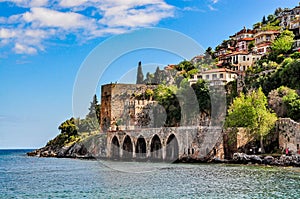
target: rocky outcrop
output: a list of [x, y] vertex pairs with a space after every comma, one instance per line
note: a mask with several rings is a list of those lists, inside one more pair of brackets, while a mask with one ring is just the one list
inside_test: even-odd
[[248, 155], [244, 153], [234, 153], [233, 158], [233, 159], [229, 161], [230, 163], [241, 164], [260, 164], [276, 166], [291, 166], [300, 167], [300, 155], [290, 155], [292, 156], [281, 155], [280, 157], [266, 156], [265, 157], [256, 155]]
[[26, 153], [28, 156], [47, 157], [68, 158], [81, 158], [86, 159], [105, 158], [106, 156], [106, 135], [100, 134], [99, 135], [95, 135], [88, 138], [82, 141], [73, 144], [69, 146], [57, 146], [53, 145], [47, 146], [44, 147], [31, 152]]

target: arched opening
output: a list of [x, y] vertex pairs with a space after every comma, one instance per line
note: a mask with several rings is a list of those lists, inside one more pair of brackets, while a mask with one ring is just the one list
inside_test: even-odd
[[131, 159], [133, 154], [133, 145], [129, 136], [127, 134], [126, 136], [123, 143], [123, 156], [121, 156], [125, 159]]
[[146, 142], [144, 138], [143, 137], [139, 137], [137, 140], [136, 149], [136, 158], [140, 159], [142, 158], [146, 158]]
[[111, 143], [111, 158], [116, 159], [118, 159], [120, 156], [120, 147], [119, 142], [116, 136], [114, 136]]
[[166, 152], [166, 158], [167, 160], [176, 161], [179, 157], [179, 150], [178, 143], [177, 139], [174, 134], [171, 134], [168, 139], [167, 141]]
[[160, 138], [156, 135], [152, 138], [151, 145], [151, 150], [150, 148], [151, 154], [151, 159], [162, 159], [162, 146]]

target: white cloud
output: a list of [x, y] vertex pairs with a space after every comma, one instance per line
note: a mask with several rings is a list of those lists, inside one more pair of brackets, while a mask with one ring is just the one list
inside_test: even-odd
[[212, 3], [215, 4], [219, 2], [219, 0], [212, 0]]
[[186, 7], [182, 8], [183, 11], [187, 11], [198, 12], [205, 12], [205, 10], [200, 9], [196, 7]]
[[208, 8], [212, 11], [216, 11], [218, 10], [211, 5], [208, 5]]
[[37, 7], [46, 6], [48, 4], [48, 0], [31, 0], [29, 5], [32, 7]]
[[103, 18], [99, 22], [110, 27], [131, 27], [129, 28], [136, 27], [141, 27], [145, 26], [154, 25], [158, 23], [161, 19], [174, 16], [174, 7], [167, 4], [161, 0], [143, 0], [139, 1], [131, 0], [124, 1], [118, 0], [104, 0], [102, 4], [99, 5], [99, 9], [103, 12]]
[[15, 30], [3, 28], [1, 28], [0, 31], [0, 38], [5, 39], [12, 38], [16, 36], [16, 34]]
[[81, 28], [89, 27], [93, 23], [93, 19], [90, 19], [80, 14], [72, 12], [61, 12], [45, 8], [31, 8], [31, 12], [27, 12], [23, 15], [23, 19], [27, 22], [33, 23], [35, 26], [42, 27], [55, 27], [64, 29]]
[[36, 49], [32, 47], [23, 45], [24, 44], [16, 43], [14, 49], [14, 51], [18, 54], [35, 54], [37, 53], [37, 49]]
[[80, 42], [95, 38], [109, 35], [120, 34], [136, 28], [153, 26], [160, 22], [163, 18], [174, 17], [175, 7], [168, 4], [163, 0], [81, 0], [0, 0], [0, 2], [11, 2], [16, 5], [21, 7], [28, 8], [22, 13], [17, 14], [6, 17], [0, 17], [0, 45], [11, 46], [14, 51], [19, 54], [35, 54], [39, 51], [44, 50], [47, 39], [56, 40], [62, 40], [67, 39], [69, 35], [74, 36]]
[[80, 6], [88, 2], [86, 1], [88, 0], [62, 0], [59, 4], [60, 6], [65, 7], [73, 7]]

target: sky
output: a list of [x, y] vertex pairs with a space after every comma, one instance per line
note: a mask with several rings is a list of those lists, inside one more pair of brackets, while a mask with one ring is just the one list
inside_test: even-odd
[[[126, 37], [127, 34], [147, 28], [160, 28], [176, 32], [170, 35], [182, 34], [198, 43], [204, 50], [210, 46], [214, 48], [220, 43], [243, 28], [251, 28], [254, 23], [261, 21], [262, 17], [273, 13], [277, 7], [292, 8], [298, 5], [299, 1], [289, 0], [244, 0], [240, 1], [234, 0], [126, 0], [0, 0], [0, 148], [35, 148], [42, 147], [59, 133], [58, 127], [62, 122], [71, 117], [83, 116], [87, 113], [82, 110], [74, 115], [74, 93], [76, 89], [76, 85], [85, 65], [96, 51], [98, 57], [96, 65], [115, 52], [123, 45], [131, 45], [146, 36], [163, 44], [165, 40], [154, 34], [141, 32], [134, 37]], [[101, 85], [113, 82], [134, 82], [135, 72], [138, 62], [142, 61], [144, 72], [152, 71], [158, 66], [162, 67], [171, 64], [179, 63], [184, 58], [177, 54], [159, 49], [137, 49], [125, 52], [112, 61], [93, 89], [99, 97]], [[106, 44], [110, 46], [104, 51], [97, 51]], [[88, 107], [89, 103], [85, 101], [83, 107]], [[178, 40], [175, 44], [186, 45]], [[88, 76], [85, 80], [87, 86], [89, 81]], [[93, 96], [85, 96], [89, 99]]]

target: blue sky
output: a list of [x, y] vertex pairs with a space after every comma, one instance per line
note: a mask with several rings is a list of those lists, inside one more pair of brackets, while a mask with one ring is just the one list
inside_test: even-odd
[[[251, 28], [253, 24], [261, 20], [263, 16], [273, 13], [277, 7], [295, 7], [300, 2], [292, 0], [244, 0], [240, 1], [234, 0], [142, 0], [138, 1], [130, 0], [40, 0], [0, 0], [0, 138], [0, 148], [34, 148], [44, 146], [48, 140], [54, 137], [59, 133], [57, 129], [58, 125], [66, 119], [73, 116], [72, 103], [73, 90], [77, 75], [81, 65], [93, 49], [107, 39], [111, 37], [138, 29], [153, 27], [165, 28], [181, 32], [199, 43], [205, 49], [209, 46], [213, 47], [244, 27]], [[180, 61], [180, 57], [161, 51], [153, 51], [143, 49], [126, 54], [113, 62], [111, 69], [107, 71], [105, 81], [100, 82], [96, 90], [98, 95], [100, 84], [118, 81], [124, 75], [125, 71], [133, 71], [139, 61], [153, 67], [176, 63]], [[126, 44], [134, 41], [122, 41]]]

